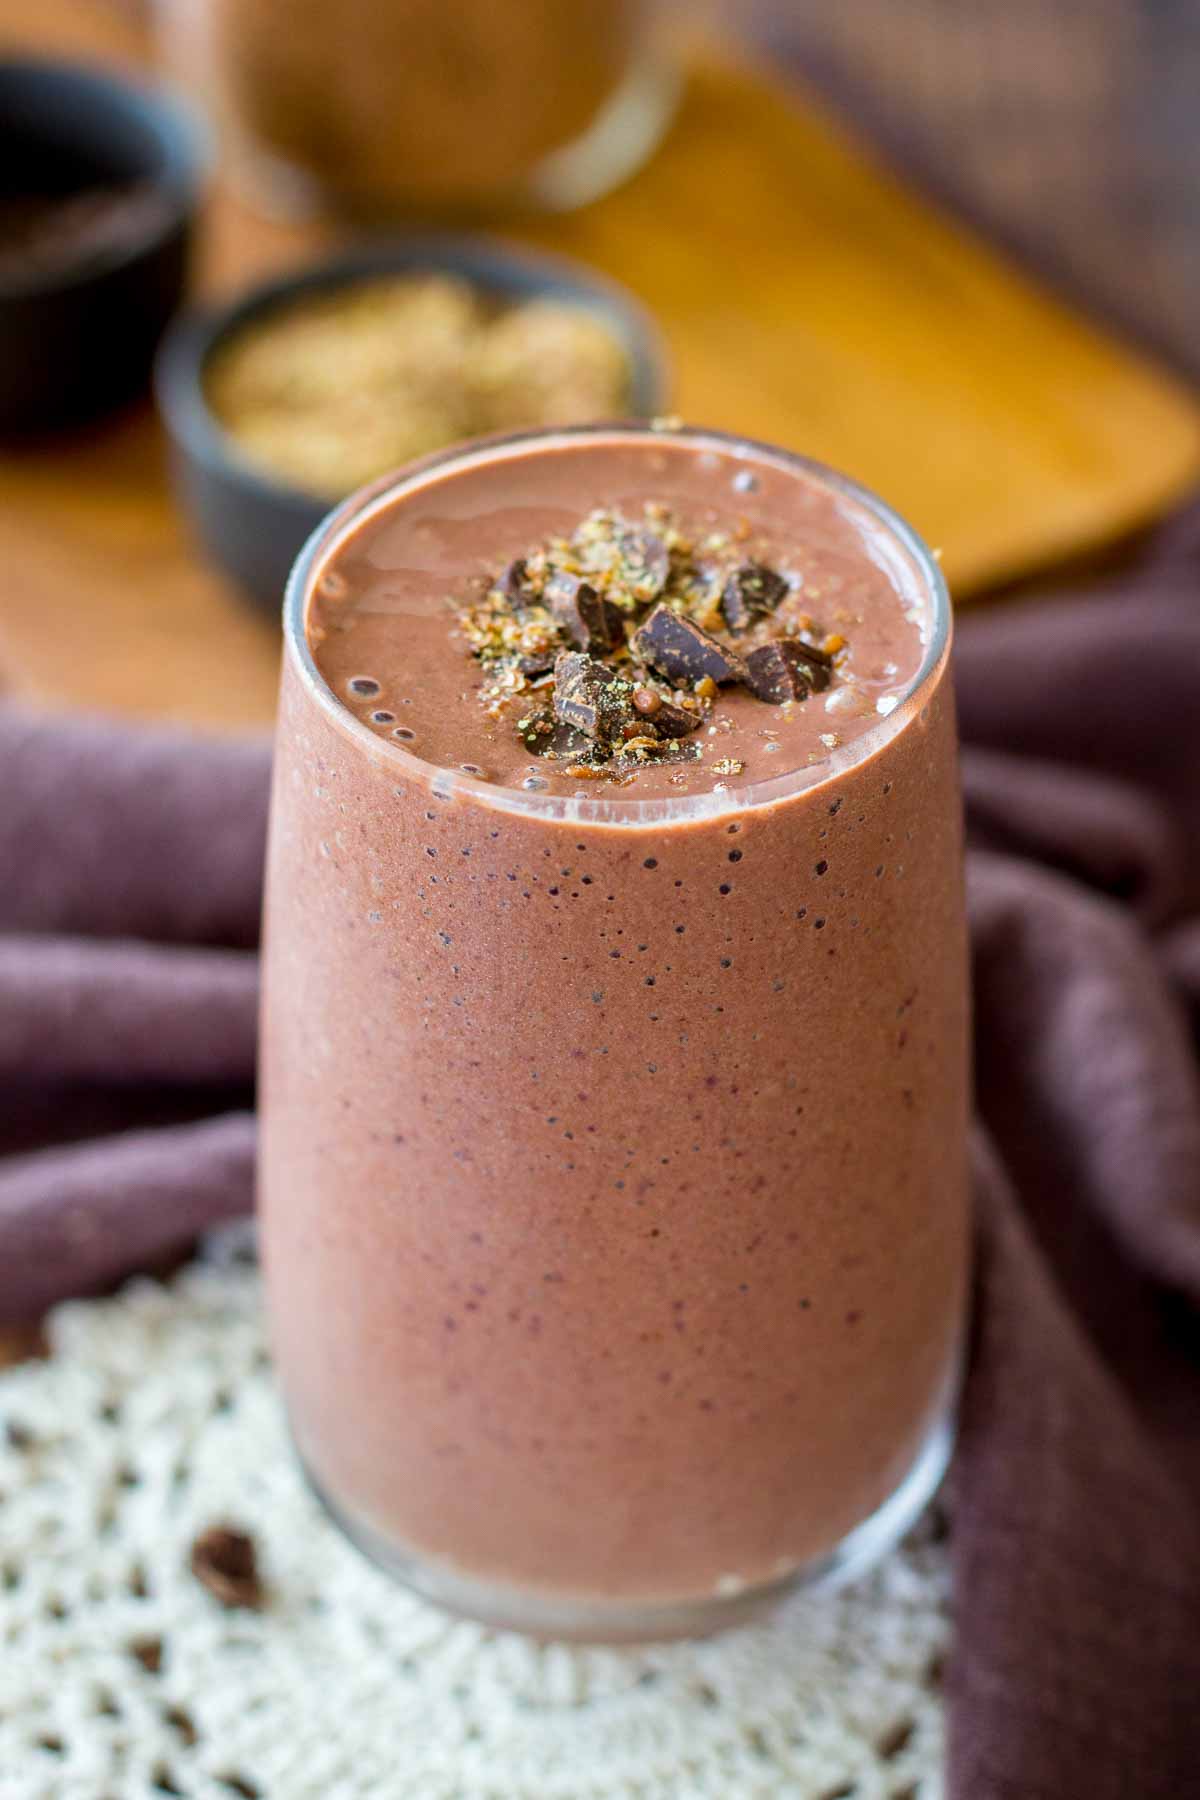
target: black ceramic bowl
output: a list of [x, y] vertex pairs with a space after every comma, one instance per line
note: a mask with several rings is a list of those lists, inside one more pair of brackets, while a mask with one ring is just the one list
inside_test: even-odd
[[[0, 60], [0, 227], [6, 251], [0, 264], [0, 431], [9, 436], [59, 426], [95, 414], [128, 398], [146, 382], [159, 337], [182, 298], [187, 248], [204, 159], [204, 139], [189, 115], [158, 92], [92, 67], [46, 60]], [[32, 207], [53, 211], [64, 201], [88, 207], [88, 195], [118, 195], [106, 228], [77, 218], [52, 255], [37, 252], [13, 232]]]
[[317, 495], [288, 484], [248, 460], [212, 412], [206, 396], [205, 369], [218, 344], [246, 324], [303, 294], [335, 289], [370, 276], [400, 272], [442, 272], [461, 276], [486, 294], [515, 302], [545, 295], [585, 307], [606, 324], [629, 355], [632, 376], [627, 415], [646, 418], [664, 410], [665, 362], [655, 329], [638, 304], [620, 288], [569, 260], [522, 251], [483, 237], [423, 235], [370, 245], [258, 288], [225, 310], [181, 316], [163, 342], [156, 371], [156, 394], [170, 437], [177, 494], [207, 553], [251, 597], [277, 616], [289, 568], [308, 537], [342, 495]]

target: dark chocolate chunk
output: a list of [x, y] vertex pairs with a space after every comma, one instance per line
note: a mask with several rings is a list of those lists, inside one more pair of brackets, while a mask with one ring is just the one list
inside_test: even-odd
[[828, 668], [810, 661], [811, 648], [796, 639], [780, 639], [765, 644], [750, 652], [745, 660], [745, 683], [757, 697], [769, 704], [778, 705], [790, 700], [805, 700], [812, 690], [827, 687], [829, 680]]
[[523, 717], [518, 723], [518, 732], [527, 749], [538, 755], [547, 755], [557, 759], [571, 759], [589, 753], [593, 747], [590, 739], [571, 726], [560, 721], [549, 708], [544, 708]]
[[540, 709], [520, 718], [517, 727], [518, 733], [527, 749], [541, 754], [549, 745], [549, 740], [557, 728], [557, 722], [549, 709]]
[[722, 593], [722, 609], [730, 629], [740, 630], [750, 625], [754, 619], [774, 612], [788, 592], [788, 583], [776, 571], [761, 563], [747, 562], [735, 569], [728, 578]]
[[517, 667], [521, 674], [530, 679], [537, 679], [550, 673], [553, 669], [557, 654], [557, 648], [551, 647], [544, 651], [518, 657]]
[[495, 585], [497, 589], [517, 608], [527, 605], [534, 597], [529, 585], [527, 562], [525, 558], [517, 558], [510, 563]]
[[202, 1533], [193, 1544], [190, 1559], [192, 1573], [222, 1605], [228, 1608], [260, 1609], [264, 1602], [264, 1591], [258, 1571], [255, 1542], [248, 1534], [226, 1526], [214, 1526]]
[[643, 686], [635, 688], [632, 698], [632, 705], [640, 721], [634, 728], [669, 739], [682, 738], [697, 728], [702, 721], [702, 715], [669, 703], [653, 688]]
[[624, 577], [636, 598], [644, 604], [659, 598], [667, 582], [670, 568], [669, 552], [663, 540], [650, 529], [635, 529], [620, 533], [618, 541]]
[[718, 642], [689, 620], [676, 614], [666, 605], [659, 604], [634, 636], [633, 648], [643, 660], [674, 684], [695, 683], [707, 676], [719, 685], [737, 679], [742, 671], [739, 660]]
[[822, 649], [802, 639], [795, 638], [782, 640], [792, 645], [796, 654], [808, 665], [809, 679], [814, 690], [820, 692], [826, 690], [830, 684], [833, 657]]
[[616, 670], [580, 652], [560, 652], [555, 668], [554, 711], [557, 718], [604, 747], [622, 738], [624, 725], [635, 717], [632, 704], [633, 684], [621, 677]]
[[623, 621], [619, 609], [601, 597], [591, 585], [579, 577], [559, 570], [547, 584], [543, 598], [555, 621], [576, 648], [598, 654], [609, 652], [623, 643]]
[[649, 722], [661, 738], [678, 739], [687, 736], [703, 722], [702, 715], [674, 705], [664, 702]]

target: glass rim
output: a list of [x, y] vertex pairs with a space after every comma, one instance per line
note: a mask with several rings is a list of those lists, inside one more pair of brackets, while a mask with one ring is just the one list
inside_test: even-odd
[[[686, 424], [620, 420], [507, 432], [457, 443], [388, 473], [350, 495], [321, 520], [299, 553], [288, 576], [283, 605], [284, 656], [290, 657], [306, 691], [334, 725], [374, 759], [430, 787], [435, 797], [445, 800], [457, 794], [497, 810], [547, 822], [624, 828], [687, 824], [754, 811], [822, 787], [874, 756], [909, 724], [948, 657], [952, 633], [952, 609], [948, 589], [937, 558], [914, 527], [871, 489], [813, 458], [741, 434]], [[321, 674], [308, 640], [307, 613], [316, 575], [347, 538], [374, 513], [424, 485], [431, 474], [484, 464], [501, 451], [535, 451], [601, 439], [642, 443], [664, 438], [809, 476], [834, 494], [862, 508], [909, 556], [922, 583], [929, 610], [928, 633], [920, 665], [892, 710], [823, 761], [744, 784], [697, 793], [638, 797], [625, 791], [601, 796], [508, 787], [423, 758], [396, 740], [382, 738], [346, 707]]]

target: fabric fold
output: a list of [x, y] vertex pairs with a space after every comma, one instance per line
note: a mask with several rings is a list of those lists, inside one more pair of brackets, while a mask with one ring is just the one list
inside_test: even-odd
[[202, 737], [162, 726], [132, 728], [114, 721], [68, 718], [3, 705], [0, 709], [0, 762], [4, 783], [0, 819], [0, 931], [134, 938], [172, 943], [252, 948], [258, 941], [269, 756], [267, 743]]
[[1193, 1790], [1196, 1774], [1196, 1621], [1200, 1614], [1200, 1536], [1194, 1495], [1167, 1473], [1128, 1398], [1099, 1365], [1038, 1253], [1006, 1174], [981, 1134], [976, 1157], [980, 1226], [975, 1351], [960, 1418], [952, 1544], [958, 1638], [950, 1666], [950, 1792], [954, 1800], [1132, 1800], [1173, 1800]]
[[1184, 901], [1187, 854], [1185, 837], [1171, 811], [1132, 782], [1010, 752], [969, 748], [963, 754], [963, 784], [972, 846], [1002, 852], [1055, 869], [1133, 908], [1145, 924], [1153, 926], [1176, 913]]
[[6, 1324], [33, 1319], [65, 1295], [92, 1293], [129, 1272], [182, 1252], [209, 1226], [246, 1212], [252, 1206], [255, 1127], [253, 1114], [237, 1113], [152, 1131], [114, 1133], [60, 1149], [46, 1149], [0, 1164], [0, 1315]]
[[125, 940], [12, 936], [0, 939], [0, 1075], [27, 1081], [154, 1083], [252, 1082], [254, 1072], [258, 978], [257, 958], [251, 952], [168, 947]]
[[1168, 809], [1176, 821], [1187, 856], [1181, 905], [1200, 907], [1200, 551], [1190, 568], [1179, 545], [1161, 573], [1151, 568], [1094, 592], [1031, 598], [986, 609], [960, 623], [955, 647], [956, 685], [963, 738], [968, 746], [1034, 758], [1135, 785], [1152, 810]]
[[[1117, 908], [1058, 877], [1008, 859], [976, 853], [969, 864], [976, 1032], [977, 1105], [1021, 1188], [1027, 1210], [1053, 1258], [1078, 1254], [1083, 1236], [1104, 1228], [1121, 1240], [1112, 1253], [1200, 1303], [1200, 1088], [1183, 1015], [1144, 939]], [[1091, 1268], [1076, 1271], [1090, 1281]]]

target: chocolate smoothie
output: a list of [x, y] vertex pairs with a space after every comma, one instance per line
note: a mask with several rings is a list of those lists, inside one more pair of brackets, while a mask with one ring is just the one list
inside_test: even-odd
[[425, 1592], [479, 1616], [540, 1630], [607, 1637], [710, 1628], [783, 1586], [878, 1555], [929, 1494], [946, 1454], [965, 1270], [966, 983], [959, 810], [945, 592], [921, 544], [879, 502], [812, 464], [714, 433], [597, 426], [495, 442], [436, 457], [344, 507], [301, 559], [289, 599], [268, 883], [262, 1083], [262, 1207], [274, 1340], [298, 1446], [316, 1485], [351, 1534]]

